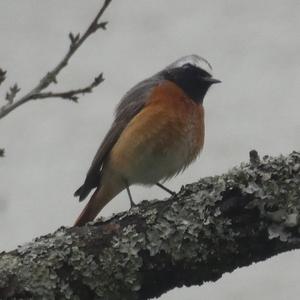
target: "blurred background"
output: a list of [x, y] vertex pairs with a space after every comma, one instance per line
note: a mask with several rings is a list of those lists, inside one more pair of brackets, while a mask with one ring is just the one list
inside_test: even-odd
[[[85, 203], [79, 204], [72, 194], [82, 182], [95, 152], [112, 121], [114, 108], [122, 96], [132, 85], [163, 68], [176, 59], [187, 54], [198, 54], [208, 59], [213, 66], [215, 77], [221, 79], [223, 83], [213, 87], [205, 98], [206, 118], [206, 139], [204, 151], [199, 159], [181, 175], [169, 182], [167, 187], [178, 191], [183, 184], [195, 181], [201, 177], [223, 173], [240, 162], [248, 160], [248, 152], [255, 147], [261, 155], [268, 154], [275, 156], [289, 153], [300, 148], [299, 54], [300, 2], [296, 0], [201, 0], [182, 1], [178, 0], [153, 1], [147, 0], [134, 1], [125, 0], [112, 2], [103, 19], [109, 21], [107, 31], [99, 31], [88, 40], [71, 60], [69, 66], [58, 76], [58, 84], [49, 90], [62, 91], [87, 85], [103, 70], [106, 80], [91, 94], [86, 95], [76, 104], [59, 99], [38, 100], [22, 106], [0, 121], [0, 147], [6, 148], [6, 157], [0, 160], [0, 250], [9, 250], [37, 236], [51, 232], [63, 225], [68, 226], [72, 224]], [[65, 0], [42, 1], [38, 0], [11, 1], [0, 1], [0, 67], [8, 71], [6, 82], [0, 86], [0, 107], [4, 102], [5, 91], [17, 81], [23, 94], [32, 88], [46, 72], [53, 68], [66, 52], [69, 45], [68, 32], [83, 32], [99, 9], [101, 1]], [[300, 252], [294, 251], [225, 275], [216, 283], [207, 283], [199, 287], [176, 289], [164, 295], [160, 299], [180, 299], [247, 300], [254, 299], [281, 300], [297, 298], [299, 294]], [[168, 197], [165, 193], [157, 188], [132, 187], [134, 201]], [[122, 193], [103, 210], [102, 215], [107, 216], [128, 209], [129, 203], [126, 193]]]

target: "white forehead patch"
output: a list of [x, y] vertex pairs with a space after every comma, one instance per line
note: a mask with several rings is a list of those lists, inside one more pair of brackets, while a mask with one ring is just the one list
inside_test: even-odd
[[177, 60], [167, 67], [167, 69], [176, 68], [183, 66], [185, 64], [189, 63], [204, 70], [210, 74], [212, 74], [212, 67], [209, 62], [205, 59], [199, 56], [194, 54], [195, 55], [191, 55], [185, 56]]

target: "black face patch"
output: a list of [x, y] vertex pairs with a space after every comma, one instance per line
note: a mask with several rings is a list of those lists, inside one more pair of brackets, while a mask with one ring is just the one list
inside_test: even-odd
[[211, 84], [212, 83], [205, 80], [208, 78], [212, 78], [210, 74], [204, 70], [189, 63], [187, 63], [180, 67], [167, 70], [163, 73], [164, 78], [173, 82], [177, 84], [181, 88], [182, 88], [187, 95], [194, 101], [198, 103], [202, 103], [205, 95], [207, 91]]

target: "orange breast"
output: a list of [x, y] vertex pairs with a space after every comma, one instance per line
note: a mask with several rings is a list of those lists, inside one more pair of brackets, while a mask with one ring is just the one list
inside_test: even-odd
[[111, 151], [110, 158], [110, 166], [115, 170], [119, 172], [132, 183], [154, 183], [159, 180], [171, 177], [182, 170], [196, 158], [203, 146], [204, 140], [204, 110], [201, 104], [197, 104], [186, 96], [184, 92], [173, 83], [169, 81], [165, 81], [154, 89], [142, 111], [135, 116], [126, 127], [115, 145]]
[[[153, 111], [164, 112], [164, 117], [171, 126], [169, 130], [175, 132], [174, 137], [184, 135], [186, 139], [185, 142], [187, 143], [186, 147], [190, 148], [191, 155], [196, 154], [202, 149], [204, 142], [204, 135], [205, 131], [204, 122], [204, 109], [202, 104], [197, 104], [191, 99], [175, 84], [169, 81], [166, 81], [153, 91], [148, 104]], [[166, 139], [166, 143], [171, 142]], [[158, 121], [163, 122], [163, 119]]]

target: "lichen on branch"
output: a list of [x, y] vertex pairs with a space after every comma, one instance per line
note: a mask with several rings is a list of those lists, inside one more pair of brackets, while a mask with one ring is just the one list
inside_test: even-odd
[[244, 163], [222, 175], [204, 178], [195, 183], [186, 185], [179, 193], [163, 201], [144, 201], [136, 207], [126, 212], [120, 213], [106, 220], [99, 220], [82, 227], [68, 228], [62, 227], [52, 234], [41, 237], [10, 252], [0, 254], [0, 298], [91, 299], [146, 299], [159, 296], [170, 289], [184, 285], [199, 285], [206, 281], [214, 281], [221, 277], [223, 273], [232, 271], [238, 267], [249, 265], [253, 262], [264, 260], [276, 254], [300, 247], [300, 152], [294, 152], [289, 155], [273, 158], [266, 156], [260, 159], [256, 152], [251, 151], [250, 163]]

